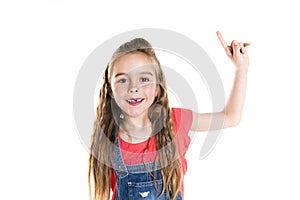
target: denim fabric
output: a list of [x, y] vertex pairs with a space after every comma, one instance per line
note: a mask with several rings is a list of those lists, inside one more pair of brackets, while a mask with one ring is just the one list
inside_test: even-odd
[[[162, 189], [162, 185], [163, 183], [159, 167], [155, 166], [153, 162], [146, 163], [142, 164], [132, 165], [125, 165], [122, 156], [120, 148], [119, 140], [117, 138], [115, 149], [115, 153], [112, 157], [112, 162], [114, 170], [117, 176], [117, 183], [116, 196], [115, 200], [151, 200], [155, 199], [160, 200], [170, 200], [169, 199], [165, 191], [160, 197], [159, 195]], [[158, 188], [158, 190], [155, 189], [155, 180], [153, 177], [154, 173], [156, 176], [156, 181]], [[176, 200], [182, 200], [180, 191], [177, 196]]]

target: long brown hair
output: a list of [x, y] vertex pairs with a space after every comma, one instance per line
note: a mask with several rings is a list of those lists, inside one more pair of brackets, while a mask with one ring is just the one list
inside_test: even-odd
[[120, 46], [114, 53], [104, 73], [102, 86], [100, 92], [93, 132], [91, 139], [90, 155], [89, 160], [89, 170], [88, 175], [90, 196], [92, 196], [91, 178], [93, 177], [93, 195], [95, 200], [109, 200], [110, 194], [110, 176], [113, 169], [111, 164], [110, 157], [113, 153], [114, 146], [117, 136], [114, 132], [120, 123], [119, 118], [113, 116], [120, 116], [121, 110], [116, 104], [115, 100], [111, 96], [110, 74], [111, 69], [118, 58], [129, 53], [141, 52], [148, 56], [155, 65], [156, 78], [159, 85], [159, 94], [150, 108], [149, 113], [149, 117], [153, 131], [157, 131], [157, 127], [161, 127], [155, 135], [157, 155], [156, 163], [160, 165], [163, 183], [161, 194], [166, 191], [169, 196], [174, 200], [178, 194], [180, 190], [183, 175], [175, 138], [174, 126], [172, 120], [172, 115], [169, 103], [166, 87], [166, 81], [159, 61], [150, 43], [141, 38], [136, 38]]

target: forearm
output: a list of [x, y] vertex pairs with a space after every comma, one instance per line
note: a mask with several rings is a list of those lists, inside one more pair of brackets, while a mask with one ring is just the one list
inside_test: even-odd
[[214, 113], [199, 113], [193, 112], [193, 121], [192, 125], [191, 130], [196, 131], [201, 131], [216, 130], [222, 128], [226, 128], [230, 127], [235, 126], [240, 122], [244, 105], [246, 93], [247, 81], [249, 63], [249, 59], [248, 54], [245, 47], [250, 45], [250, 43], [244, 43], [233, 40], [231, 44], [232, 45], [228, 45], [219, 32], [216, 33], [227, 55], [236, 67], [236, 70], [232, 89], [226, 105], [223, 111]]
[[241, 69], [237, 69], [235, 73], [234, 81], [232, 89], [224, 111], [225, 115], [225, 120], [232, 126], [236, 125], [240, 122], [244, 105], [245, 100], [247, 83], [248, 70], [247, 68], [243, 68]]

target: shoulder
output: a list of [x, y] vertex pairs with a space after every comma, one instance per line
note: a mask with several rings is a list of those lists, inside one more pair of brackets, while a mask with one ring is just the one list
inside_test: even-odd
[[176, 141], [177, 141], [177, 145], [180, 156], [182, 156], [184, 159], [184, 156], [189, 146], [191, 139], [189, 135], [189, 132], [191, 128], [193, 120], [193, 113], [191, 110], [182, 108], [172, 108], [171, 111], [172, 111], [172, 115], [174, 128]]
[[172, 119], [174, 124], [175, 131], [177, 132], [182, 129], [186, 130], [184, 131], [189, 131], [191, 127], [193, 119], [193, 114], [192, 110], [183, 108], [171, 108], [172, 115]]

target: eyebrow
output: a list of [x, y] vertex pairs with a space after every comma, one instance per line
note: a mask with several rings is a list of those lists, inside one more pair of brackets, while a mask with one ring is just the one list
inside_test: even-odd
[[153, 76], [153, 73], [151, 72], [146, 71], [144, 72], [138, 73], [141, 74], [147, 74]]
[[[139, 75], [143, 74], [141, 75], [146, 74], [153, 76], [153, 73], [152, 72], [144, 71], [142, 72], [140, 72]], [[119, 76], [126, 75], [128, 75], [128, 73], [120, 72], [121, 73], [117, 73], [115, 76], [115, 78]]]
[[117, 77], [123, 75], [128, 75], [125, 73], [118, 73], [114, 76]]

